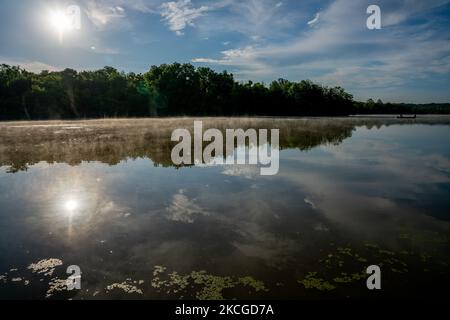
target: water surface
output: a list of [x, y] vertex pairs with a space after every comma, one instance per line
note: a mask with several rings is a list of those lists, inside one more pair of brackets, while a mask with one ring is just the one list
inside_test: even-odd
[[[427, 297], [443, 294], [448, 286], [450, 199], [450, 117], [424, 117], [413, 121], [383, 118], [313, 119], [203, 119], [206, 127], [229, 128], [280, 128], [280, 173], [275, 176], [260, 176], [257, 166], [173, 167], [170, 160], [170, 132], [177, 128], [192, 128], [194, 119], [127, 120], [71, 122], [0, 123], [0, 298], [103, 299], [203, 299], [407, 297]], [[65, 269], [71, 264], [82, 268], [82, 291], [64, 291]], [[382, 290], [378, 292], [367, 291], [365, 268], [374, 264], [382, 267]]]

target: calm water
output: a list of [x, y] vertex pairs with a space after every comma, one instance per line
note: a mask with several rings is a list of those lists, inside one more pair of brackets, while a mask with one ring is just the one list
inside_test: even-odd
[[[281, 129], [280, 173], [275, 176], [260, 176], [256, 166], [196, 167], [173, 168], [170, 164], [170, 131], [180, 127], [192, 127], [194, 119], [78, 122], [64, 123], [7, 123], [0, 126], [0, 298], [151, 299], [271, 298], [424, 297], [444, 294], [450, 284], [449, 270], [450, 206], [450, 118], [437, 117], [406, 122], [390, 119], [323, 119], [293, 120], [251, 119], [208, 119], [209, 126], [223, 128], [276, 127]], [[79, 265], [82, 271], [82, 291], [62, 291], [68, 265]], [[374, 293], [367, 290], [365, 268], [373, 263], [382, 267], [382, 290]]]

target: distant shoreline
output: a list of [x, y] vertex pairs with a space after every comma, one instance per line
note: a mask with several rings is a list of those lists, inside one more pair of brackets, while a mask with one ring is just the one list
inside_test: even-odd
[[355, 115], [393, 114], [392, 115], [450, 114], [450, 103], [430, 103], [426, 104], [392, 103], [370, 99], [365, 102], [356, 101], [353, 95], [340, 86], [332, 87], [316, 83], [310, 80], [292, 81], [281, 79], [275, 80], [268, 84], [250, 81], [244, 82], [237, 81], [232, 73], [225, 71], [219, 73], [209, 68], [197, 68], [190, 64], [173, 63], [153, 66], [145, 73], [138, 74], [121, 72], [109, 66], [99, 70], [79, 72], [71, 69], [56, 72], [44, 71], [38, 74], [29, 72], [19, 67], [0, 64], [0, 120], [32, 120], [126, 118], [169, 117], [189, 116], [196, 117], [336, 117]]
[[260, 119], [287, 120], [325, 120], [329, 119], [342, 120], [362, 120], [366, 119], [375, 120], [379, 119], [384, 120], [390, 119], [400, 123], [407, 122], [420, 122], [420, 120], [434, 119], [443, 117], [450, 119], [450, 114], [418, 114], [416, 119], [404, 118], [406, 119], [399, 119], [397, 114], [358, 114], [356, 115], [342, 116], [178, 116], [154, 117], [106, 118], [78, 119], [46, 119], [18, 120], [8, 120], [0, 121], [0, 125], [23, 124], [36, 124], [38, 127], [40, 123], [53, 123], [49, 126], [64, 126], [71, 123], [87, 123], [118, 122], [137, 121], [135, 122], [158, 121], [169, 121], [202, 119], [217, 120], [256, 120]]

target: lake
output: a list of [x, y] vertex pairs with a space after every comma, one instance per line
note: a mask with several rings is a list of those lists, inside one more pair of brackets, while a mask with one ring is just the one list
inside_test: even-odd
[[[170, 140], [171, 131], [178, 128], [193, 128], [194, 118], [165, 119], [28, 122], [0, 123], [0, 298], [97, 299], [291, 299], [432, 297], [445, 295], [449, 286], [450, 238], [450, 116], [422, 116], [412, 121], [386, 116], [377, 117], [286, 119], [258, 118], [209, 118], [201, 119], [208, 128], [280, 128], [280, 170], [276, 176], [260, 176], [258, 167], [249, 165], [217, 166], [172, 166], [170, 155], [173, 144]], [[66, 267], [78, 265], [82, 272], [82, 290], [65, 291]], [[371, 291], [366, 288], [366, 268], [371, 265], [379, 265], [382, 272], [382, 290]]]

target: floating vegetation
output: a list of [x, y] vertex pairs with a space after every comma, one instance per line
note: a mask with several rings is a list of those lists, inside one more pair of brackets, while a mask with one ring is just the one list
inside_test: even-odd
[[159, 275], [164, 273], [165, 272], [167, 268], [162, 266], [155, 266], [154, 269], [153, 274], [153, 278], [151, 282], [151, 286], [156, 289], [158, 289], [165, 285], [166, 283], [166, 281], [161, 281]]
[[341, 273], [341, 276], [339, 277], [334, 278], [333, 281], [337, 283], [350, 283], [361, 280], [366, 278], [367, 276], [368, 275], [363, 272], [359, 273], [354, 273], [349, 275], [346, 273]]
[[57, 266], [61, 266], [63, 263], [61, 260], [52, 258], [54, 259], [48, 259], [40, 260], [40, 261], [36, 263], [32, 263], [28, 268], [28, 269], [32, 270], [33, 273], [43, 274], [46, 276], [52, 276]]
[[245, 277], [239, 278], [239, 281], [242, 285], [251, 287], [252, 288], [257, 292], [262, 291], [268, 291], [268, 289], [266, 289], [264, 283], [261, 281], [257, 280], [250, 276]]
[[422, 231], [417, 231], [417, 230], [412, 233], [406, 232], [399, 234], [398, 238], [404, 240], [408, 240], [416, 244], [422, 243], [443, 244], [448, 244], [450, 240], [450, 238], [448, 235], [436, 232]]
[[318, 272], [309, 272], [305, 279], [297, 281], [301, 284], [307, 289], [316, 289], [322, 291], [330, 291], [335, 289], [336, 287], [327, 281], [323, 279], [319, 278], [316, 277], [317, 273]]
[[[176, 286], [178, 287], [172, 291], [174, 292], [172, 293], [177, 293], [187, 288], [189, 284], [189, 276], [182, 276], [177, 273], [178, 272], [174, 272], [170, 274], [169, 273], [170, 281], [170, 282]], [[170, 293], [170, 290], [167, 292]]]
[[347, 255], [351, 257], [354, 255], [351, 253], [352, 249], [350, 248], [346, 248], [338, 247], [337, 250], [340, 254]]
[[[372, 243], [365, 243], [364, 247], [360, 248], [360, 252], [350, 247], [337, 247], [335, 252], [327, 253], [324, 258], [320, 259], [319, 262], [323, 262], [326, 266], [321, 278], [317, 276], [318, 272], [309, 272], [305, 279], [297, 281], [307, 289], [315, 289], [323, 291], [330, 291], [336, 288], [334, 284], [350, 284], [364, 279], [368, 276], [365, 272], [365, 268], [367, 267], [369, 260], [360, 254], [369, 254], [373, 262], [380, 266], [386, 266], [386, 270], [389, 270], [394, 273], [408, 273], [408, 264], [398, 258], [397, 252], [391, 251]], [[331, 274], [338, 268], [343, 268], [345, 264], [346, 271], [336, 275]], [[422, 262], [426, 262], [431, 256], [423, 254], [417, 257], [421, 258]], [[412, 257], [412, 253], [406, 251], [402, 253]]]
[[[11, 287], [15, 290], [22, 290], [26, 293], [38, 290], [39, 297], [58, 298], [78, 297], [82, 299], [96, 297], [105, 297], [109, 294], [118, 297], [145, 295], [174, 299], [218, 300], [263, 297], [269, 291], [264, 282], [256, 279], [249, 275], [239, 275], [223, 276], [211, 274], [206, 271], [192, 271], [183, 274], [161, 265], [154, 266], [154, 270], [149, 270], [145, 281], [123, 277], [119, 282], [115, 279], [99, 284], [82, 292], [66, 293], [67, 289], [66, 280], [60, 279], [55, 276], [65, 277], [59, 274], [59, 266], [63, 265], [63, 261], [54, 258], [41, 260], [26, 267], [12, 268], [0, 275], [0, 285], [3, 289]], [[317, 264], [306, 270], [297, 270], [298, 274], [302, 274], [303, 278], [286, 278], [284, 283], [273, 281], [274, 294], [287, 292], [292, 293], [290, 285], [294, 285], [294, 289], [301, 295], [317, 294], [334, 296], [344, 294], [344, 289], [352, 294], [366, 285], [362, 282], [370, 276], [366, 273], [366, 269], [371, 263], [380, 266], [385, 274], [390, 274], [386, 279], [392, 287], [400, 285], [407, 276], [406, 273], [421, 270], [425, 273], [447, 268], [449, 263], [440, 260], [438, 254], [434, 252], [422, 252], [411, 246], [402, 246], [397, 249], [387, 246], [370, 243], [366, 243], [357, 246], [350, 243], [332, 243], [330, 247], [320, 250], [320, 260], [313, 260]], [[39, 281], [36, 289], [31, 287]]]
[[48, 289], [46, 294], [46, 298], [50, 298], [51, 297], [55, 294], [59, 292], [66, 291], [67, 289], [67, 285], [66, 280], [55, 278], [49, 282], [49, 289]]
[[[32, 274], [42, 275], [46, 277], [51, 277], [54, 273], [56, 267], [63, 265], [63, 262], [59, 259], [52, 258], [50, 259], [44, 259], [34, 263], [30, 264], [27, 268], [27, 270], [30, 270]], [[49, 298], [60, 292], [67, 291], [66, 279], [50, 278], [48, 284], [48, 288], [45, 292], [45, 298]], [[27, 279], [21, 275], [24, 270], [20, 270], [17, 268], [13, 268], [9, 270], [12, 273], [16, 273], [17, 275], [9, 278], [10, 282], [16, 284], [21, 284], [25, 287], [32, 285], [32, 281]], [[8, 274], [6, 273], [0, 277], [0, 281], [7, 284], [8, 278]], [[41, 278], [38, 282], [44, 283], [45, 279]]]
[[194, 283], [202, 286], [202, 289], [196, 294], [196, 298], [200, 300], [223, 300], [224, 298], [222, 294], [223, 289], [232, 288], [237, 284], [231, 277], [223, 277], [211, 275], [207, 274], [206, 271], [195, 271], [191, 273], [191, 278], [193, 279]]
[[326, 267], [330, 269], [336, 267], [342, 268], [347, 263], [354, 263], [354, 261], [362, 262], [366, 263], [367, 259], [362, 257], [356, 253], [352, 252], [352, 248], [346, 247], [337, 247], [335, 253], [329, 253], [325, 259], [318, 260], [321, 262], [325, 262]]
[[[413, 252], [404, 250], [398, 251], [393, 251], [373, 243], [365, 243], [363, 247], [356, 249], [348, 247], [338, 247], [332, 252], [326, 253], [323, 258], [318, 261], [324, 264], [325, 269], [321, 271], [321, 278], [317, 276], [317, 272], [310, 272], [307, 277], [299, 282], [307, 288], [313, 288], [325, 291], [334, 288], [334, 284], [350, 284], [359, 281], [368, 277], [365, 270], [370, 263], [378, 265], [385, 270], [398, 274], [404, 274], [409, 272], [409, 263], [415, 263], [413, 259], [426, 263], [430, 261], [431, 256], [426, 254], [414, 254]], [[341, 271], [336, 274], [336, 269]], [[371, 258], [369, 259], [361, 255], [363, 255]], [[406, 258], [408, 262], [402, 260]]]
[[395, 273], [404, 273], [402, 271], [394, 268], [391, 268], [391, 271]]
[[404, 267], [407, 267], [407, 264], [404, 262], [400, 260], [395, 258], [389, 257], [390, 258], [386, 258], [382, 261], [385, 263], [390, 265], [394, 265], [396, 264], [400, 265]]
[[381, 254], [389, 255], [391, 256], [395, 256], [395, 252], [394, 252], [387, 250], [379, 250], [378, 252]]
[[379, 246], [375, 244], [371, 243], [365, 243], [365, 247], [372, 249], [379, 249]]
[[357, 261], [365, 263], [369, 261], [365, 258], [361, 257], [357, 257]]
[[107, 292], [112, 291], [116, 289], [122, 290], [124, 292], [128, 294], [138, 294], [142, 295], [143, 293], [143, 291], [134, 285], [130, 279], [127, 279], [127, 280], [121, 283], [114, 283], [110, 285], [107, 286], [106, 289]]
[[[176, 294], [183, 293], [187, 290], [194, 289], [194, 295], [197, 300], [225, 300], [223, 292], [226, 289], [230, 289], [239, 286], [252, 288], [255, 292], [268, 291], [263, 282], [248, 276], [237, 278], [225, 276], [220, 276], [208, 274], [206, 271], [194, 271], [186, 275], [180, 275], [179, 273], [175, 272], [165, 275], [164, 279], [161, 278], [167, 270], [167, 268], [160, 266], [156, 266], [153, 272], [152, 287], [168, 294]], [[184, 294], [179, 297], [184, 298]]]
[[154, 277], [158, 276], [158, 274], [164, 273], [167, 269], [166, 267], [162, 266], [155, 266], [154, 269], [153, 276], [156, 276]]

